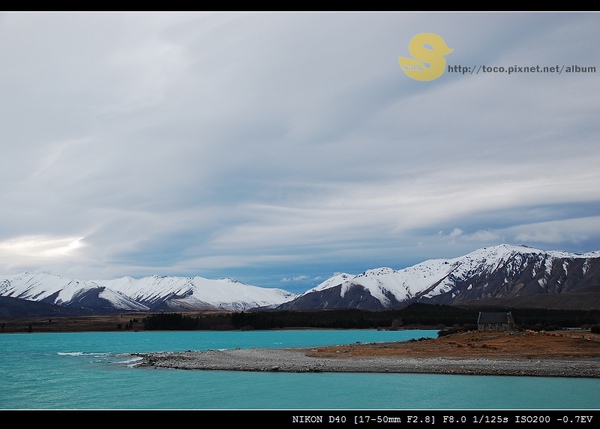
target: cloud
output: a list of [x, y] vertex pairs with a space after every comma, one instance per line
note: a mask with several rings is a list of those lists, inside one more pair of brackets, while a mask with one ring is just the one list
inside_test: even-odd
[[289, 277], [281, 279], [282, 282], [295, 282], [302, 281], [310, 278], [308, 277], [310, 276], [302, 275], [298, 275], [300, 276]]
[[515, 226], [510, 229], [516, 240], [522, 242], [528, 242], [550, 244], [556, 244], [568, 242], [575, 244], [579, 244], [588, 240], [592, 237], [598, 237], [600, 234], [600, 216], [593, 216], [593, 217], [573, 219], [549, 221], [539, 223]]
[[[598, 38], [597, 14], [493, 13], [154, 13], [9, 13], [0, 14], [0, 45], [0, 139], [4, 156], [0, 157], [0, 242], [4, 243], [0, 271], [43, 269], [89, 279], [127, 275], [176, 274], [227, 277], [234, 273], [246, 281], [279, 286], [281, 279], [306, 276], [300, 284], [335, 271], [358, 272], [384, 264], [398, 268], [424, 257], [451, 256], [502, 240], [518, 240], [573, 249], [596, 250], [600, 241], [592, 213], [600, 198], [597, 173], [600, 97], [596, 74], [446, 74], [430, 83], [413, 81], [401, 72], [397, 56], [408, 55], [408, 40], [422, 31], [437, 32], [454, 50], [447, 64], [504, 66], [600, 63], [599, 54], [586, 48], [587, 41]], [[47, 259], [30, 257], [5, 243], [24, 243], [34, 236], [30, 255], [66, 248]], [[86, 246], [69, 248], [71, 242]]]
[[0, 249], [7, 251], [26, 255], [51, 257], [69, 253], [82, 246], [82, 241], [83, 237], [66, 237], [62, 238], [39, 236], [26, 236], [0, 242]]
[[0, 241], [0, 263], [13, 269], [26, 269], [29, 267], [36, 267], [62, 260], [77, 261], [80, 257], [79, 253], [85, 245], [84, 237], [61, 237], [39, 236], [22, 236]]

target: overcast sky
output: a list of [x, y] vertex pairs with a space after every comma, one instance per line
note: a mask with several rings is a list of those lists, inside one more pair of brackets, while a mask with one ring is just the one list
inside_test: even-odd
[[[528, 245], [539, 249], [584, 252], [600, 249], [600, 14], [590, 13], [10, 13], [0, 13], [0, 273], [42, 271], [86, 280], [161, 275], [232, 277], [250, 284], [302, 292], [338, 272], [358, 273], [383, 266], [400, 269], [427, 259], [456, 257], [482, 247], [503, 243]], [[419, 33], [437, 33], [453, 51], [445, 57], [448, 65], [501, 67], [550, 66], [597, 67], [594, 73], [448, 73], [432, 81], [414, 81], [401, 70], [398, 56], [410, 57], [408, 42]]]

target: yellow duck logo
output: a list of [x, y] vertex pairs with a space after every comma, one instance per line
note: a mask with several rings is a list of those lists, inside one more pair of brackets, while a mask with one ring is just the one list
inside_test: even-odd
[[399, 62], [402, 69], [405, 74], [413, 79], [421, 81], [430, 81], [439, 77], [444, 73], [446, 66], [446, 60], [444, 56], [454, 51], [447, 47], [445, 42], [439, 35], [431, 33], [423, 33], [417, 35], [412, 38], [409, 44], [409, 53], [414, 58], [399, 57]]

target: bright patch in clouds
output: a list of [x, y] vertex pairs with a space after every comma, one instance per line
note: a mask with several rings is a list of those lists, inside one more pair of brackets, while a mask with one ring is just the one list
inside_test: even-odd
[[58, 238], [43, 236], [27, 236], [10, 239], [0, 242], [0, 252], [7, 256], [15, 255], [25, 259], [44, 258], [59, 258], [71, 255], [84, 246], [83, 237], [72, 237]]

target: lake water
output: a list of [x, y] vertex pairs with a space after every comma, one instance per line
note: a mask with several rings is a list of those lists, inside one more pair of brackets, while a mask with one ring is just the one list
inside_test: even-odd
[[282, 331], [209, 332], [203, 331], [180, 332], [50, 333], [0, 334], [0, 410], [130, 410], [134, 409], [191, 410], [387, 409], [393, 410], [432, 409], [600, 409], [600, 379], [402, 374], [283, 373], [164, 370], [133, 367], [135, 359], [129, 354], [139, 352], [174, 351], [266, 347], [300, 347], [402, 340], [438, 336], [435, 331], [318, 330], [286, 330]]

